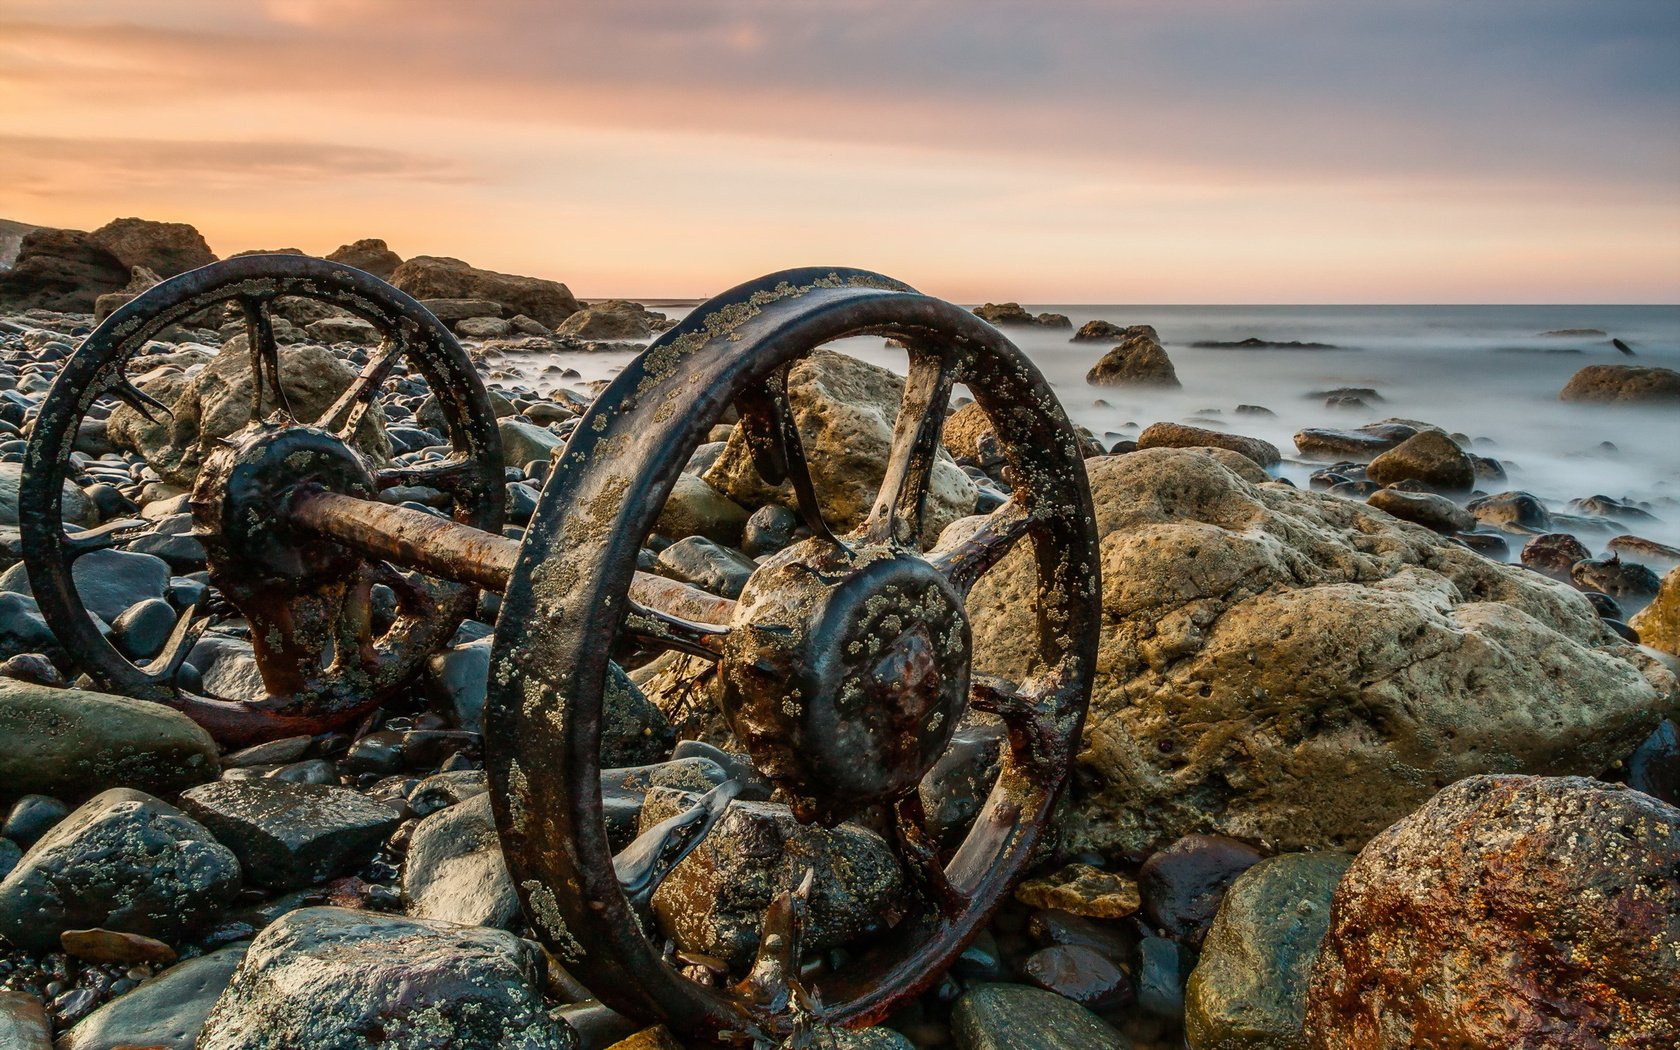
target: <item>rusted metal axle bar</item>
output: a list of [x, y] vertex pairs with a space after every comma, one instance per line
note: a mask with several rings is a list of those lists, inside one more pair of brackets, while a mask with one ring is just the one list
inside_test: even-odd
[[[499, 592], [504, 592], [520, 551], [520, 542], [422, 511], [305, 487], [294, 492], [281, 510], [289, 521], [360, 552], [435, 576]], [[735, 602], [669, 579], [637, 571], [629, 595], [646, 607], [694, 623], [726, 626], [732, 618]]]

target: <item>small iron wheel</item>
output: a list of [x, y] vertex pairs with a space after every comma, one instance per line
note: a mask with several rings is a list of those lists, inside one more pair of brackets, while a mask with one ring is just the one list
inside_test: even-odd
[[[180, 708], [231, 747], [298, 733], [318, 733], [353, 724], [407, 683], [473, 608], [478, 590], [466, 583], [419, 578], [293, 526], [284, 515], [286, 501], [300, 490], [338, 492], [369, 499], [393, 485], [426, 485], [448, 493], [453, 520], [492, 532], [499, 530], [503, 511], [503, 463], [495, 415], [476, 371], [454, 338], [417, 300], [356, 268], [299, 255], [248, 256], [206, 266], [163, 282], [114, 312], [88, 336], [66, 364], [43, 401], [26, 453], [19, 514], [28, 575], [41, 612], [65, 648], [103, 689]], [[144, 521], [113, 522], [80, 534], [66, 534], [58, 500], [80, 424], [96, 401], [112, 397], [153, 421], [170, 410], [133, 384], [127, 368], [158, 333], [209, 308], [232, 303], [245, 317], [253, 384], [252, 423], [206, 456], [191, 497], [196, 533], [206, 546], [212, 583], [247, 619], [268, 698], [246, 703], [183, 689], [177, 677], [207, 623], [196, 607], [184, 610], [162, 654], [144, 664], [133, 663], [104, 637], [77, 592], [72, 567], [79, 555], [129, 540]], [[300, 297], [340, 307], [373, 325], [382, 339], [348, 389], [317, 419], [295, 420], [286, 401], [270, 310], [280, 297]], [[382, 387], [404, 359], [425, 377], [442, 410], [453, 452], [440, 462], [378, 470], [350, 443]], [[396, 592], [397, 616], [389, 628], [375, 635], [370, 616], [372, 587], [382, 584]]]
[[[1099, 623], [1098, 545], [1079, 439], [1042, 375], [1003, 335], [968, 312], [870, 272], [812, 269], [775, 274], [715, 297], [654, 343], [595, 400], [554, 468], [507, 584], [493, 650], [486, 714], [486, 746], [495, 812], [510, 871], [539, 937], [608, 1005], [643, 1022], [662, 1022], [686, 1038], [722, 1045], [780, 1045], [819, 1024], [870, 1024], [931, 983], [987, 919], [1028, 864], [1075, 754], [1090, 692]], [[758, 777], [732, 780], [614, 856], [602, 818], [600, 740], [610, 655], [620, 633], [716, 661], [727, 719], [760, 774], [801, 820], [832, 825], [867, 812], [884, 817], [914, 897], [908, 914], [842, 966], [803, 972], [798, 937], [810, 883], [783, 891], [769, 907], [750, 972], [722, 988], [691, 981], [666, 962], [665, 943], [639, 915], [659, 883]], [[698, 622], [655, 609], [636, 588], [637, 552], [691, 454], [732, 404], [766, 482], [789, 485], [812, 536], [762, 563], [735, 604]], [[869, 519], [852, 534], [835, 536], [818, 503], [787, 392], [788, 367], [834, 339], [863, 334], [893, 337], [909, 347], [909, 373], [884, 479]], [[919, 548], [926, 496], [954, 383], [966, 383], [996, 431], [1014, 493], [966, 542], [926, 555]], [[1038, 672], [1013, 686], [971, 679], [966, 597], [974, 582], [1025, 536], [1031, 538], [1038, 580]], [[968, 704], [998, 714], [1009, 733], [998, 779], [965, 840], [947, 857], [936, 847], [915, 792]]]

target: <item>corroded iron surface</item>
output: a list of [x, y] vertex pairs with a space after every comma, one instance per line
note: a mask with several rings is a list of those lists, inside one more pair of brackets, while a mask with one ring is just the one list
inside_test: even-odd
[[[455, 521], [493, 532], [500, 527], [503, 503], [501, 449], [493, 410], [474, 368], [451, 334], [416, 300], [358, 269], [305, 256], [249, 256], [207, 266], [163, 282], [116, 311], [84, 340], [47, 393], [31, 436], [20, 493], [20, 522], [29, 576], [41, 610], [66, 649], [104, 689], [179, 707], [228, 745], [351, 725], [411, 678], [472, 608], [476, 592], [470, 584], [445, 579], [419, 585], [386, 563], [362, 559], [346, 548], [327, 548], [272, 514], [292, 490], [314, 486], [363, 497], [392, 484], [430, 484], [450, 492]], [[253, 424], [207, 458], [192, 497], [197, 532], [206, 544], [213, 582], [250, 620], [268, 698], [247, 703], [181, 689], [177, 673], [208, 621], [189, 608], [162, 655], [144, 666], [131, 663], [104, 637], [78, 596], [70, 567], [79, 554], [120, 537], [65, 534], [58, 501], [79, 424], [99, 398], [113, 397], [153, 420], [171, 410], [135, 387], [127, 369], [149, 340], [170, 326], [225, 303], [237, 306], [246, 322], [252, 373]], [[284, 396], [269, 310], [277, 297], [309, 298], [342, 308], [374, 325], [383, 340], [343, 395], [316, 420], [295, 420]], [[454, 453], [448, 461], [419, 470], [373, 471], [348, 443], [400, 360], [422, 373], [442, 407]], [[369, 594], [375, 583], [390, 586], [398, 596], [398, 620], [376, 638], [368, 622]]]
[[[1088, 700], [1098, 627], [1098, 562], [1092, 511], [1077, 436], [1043, 378], [1009, 341], [973, 315], [873, 273], [802, 269], [747, 283], [703, 305], [624, 370], [584, 416], [549, 478], [506, 590], [492, 658], [485, 740], [503, 849], [535, 930], [613, 1008], [712, 1044], [771, 1045], [799, 1037], [811, 1024], [869, 1024], [930, 984], [991, 913], [1029, 861], [1072, 760]], [[646, 858], [685, 852], [715, 817], [715, 797], [656, 828], [616, 858], [601, 821], [600, 747], [610, 648], [625, 624], [677, 651], [711, 654], [728, 685], [728, 716], [754, 763], [804, 819], [832, 822], [868, 809], [883, 813], [917, 898], [909, 913], [839, 969], [797, 960], [806, 887], [777, 899], [765, 921], [757, 963], [736, 983], [713, 987], [689, 980], [670, 965], [640, 912], [663, 868]], [[813, 538], [759, 567], [723, 631], [684, 622], [643, 604], [634, 587], [637, 552], [693, 450], [730, 406], [737, 407], [759, 470], [770, 483], [788, 482]], [[787, 367], [828, 341], [864, 333], [894, 337], [910, 347], [911, 367], [888, 466], [873, 513], [855, 535], [835, 536], [821, 514], [786, 393]], [[1016, 495], [962, 547], [928, 557], [914, 545], [953, 384], [967, 383], [998, 433]], [[973, 582], [1025, 536], [1031, 538], [1039, 574], [1039, 673], [1022, 683], [969, 683], [965, 597]], [[965, 702], [999, 714], [1010, 735], [999, 778], [968, 836], [952, 853], [939, 850], [913, 788], [937, 757]]]

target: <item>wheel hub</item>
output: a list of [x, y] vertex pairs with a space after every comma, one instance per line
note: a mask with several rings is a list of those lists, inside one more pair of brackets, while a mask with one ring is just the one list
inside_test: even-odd
[[885, 544], [851, 549], [816, 538], [792, 546], [761, 565], [742, 592], [722, 664], [724, 712], [760, 770], [786, 792], [799, 819], [833, 825], [871, 805], [894, 800], [913, 790], [947, 745], [967, 698], [970, 630], [960, 597], [943, 576], [915, 554]]
[[322, 582], [347, 577], [362, 560], [357, 552], [292, 526], [281, 511], [287, 495], [301, 486], [313, 486], [366, 499], [377, 498], [376, 484], [363, 458], [335, 435], [313, 427], [252, 423], [212, 452], [198, 475], [190, 500], [197, 530], [207, 549], [213, 573], [231, 573], [272, 588], [318, 589]]

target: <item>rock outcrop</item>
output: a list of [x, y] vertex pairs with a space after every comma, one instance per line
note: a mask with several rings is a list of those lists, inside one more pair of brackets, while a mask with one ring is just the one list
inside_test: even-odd
[[341, 246], [326, 256], [329, 261], [340, 262], [357, 268], [389, 281], [403, 261], [382, 239], [368, 238]]
[[99, 296], [126, 287], [131, 270], [83, 231], [36, 227], [23, 234], [11, 268], [0, 272], [0, 310], [15, 311], [37, 308], [62, 311], [91, 313]]
[[[1677, 680], [1651, 656], [1610, 633], [1581, 593], [1520, 568], [1494, 563], [1421, 527], [1398, 521], [1358, 502], [1245, 479], [1207, 452], [1158, 449], [1088, 461], [1101, 546], [1104, 624], [1080, 773], [1064, 825], [1068, 842], [1109, 850], [1146, 849], [1201, 830], [1266, 841], [1281, 849], [1355, 848], [1452, 781], [1480, 772], [1597, 773], [1629, 753], [1676, 703]], [[1025, 548], [1015, 550], [976, 586], [969, 602], [977, 670], [1020, 681], [1033, 667], [1035, 573]]]
[[215, 262], [217, 258], [197, 229], [186, 223], [159, 222], [130, 217], [116, 219], [88, 235], [89, 241], [107, 251], [125, 268], [143, 267], [164, 279]]
[[1574, 374], [1559, 394], [1559, 400], [1571, 402], [1610, 403], [1669, 402], [1680, 401], [1680, 371], [1666, 368], [1603, 364], [1587, 366]]
[[545, 279], [506, 274], [470, 266], [461, 260], [447, 257], [417, 256], [405, 261], [393, 271], [390, 280], [393, 285], [419, 299], [472, 299], [489, 300], [500, 304], [506, 317], [523, 314], [553, 328], [581, 308], [565, 284]]
[[590, 340], [617, 341], [646, 340], [666, 326], [667, 318], [663, 314], [647, 310], [641, 304], [625, 300], [610, 300], [584, 307], [560, 323], [556, 329], [558, 335]]
[[1086, 380], [1089, 384], [1107, 386], [1137, 386], [1177, 388], [1181, 386], [1172, 362], [1148, 326], [1136, 326], [1121, 342], [1106, 353], [1087, 373]]

